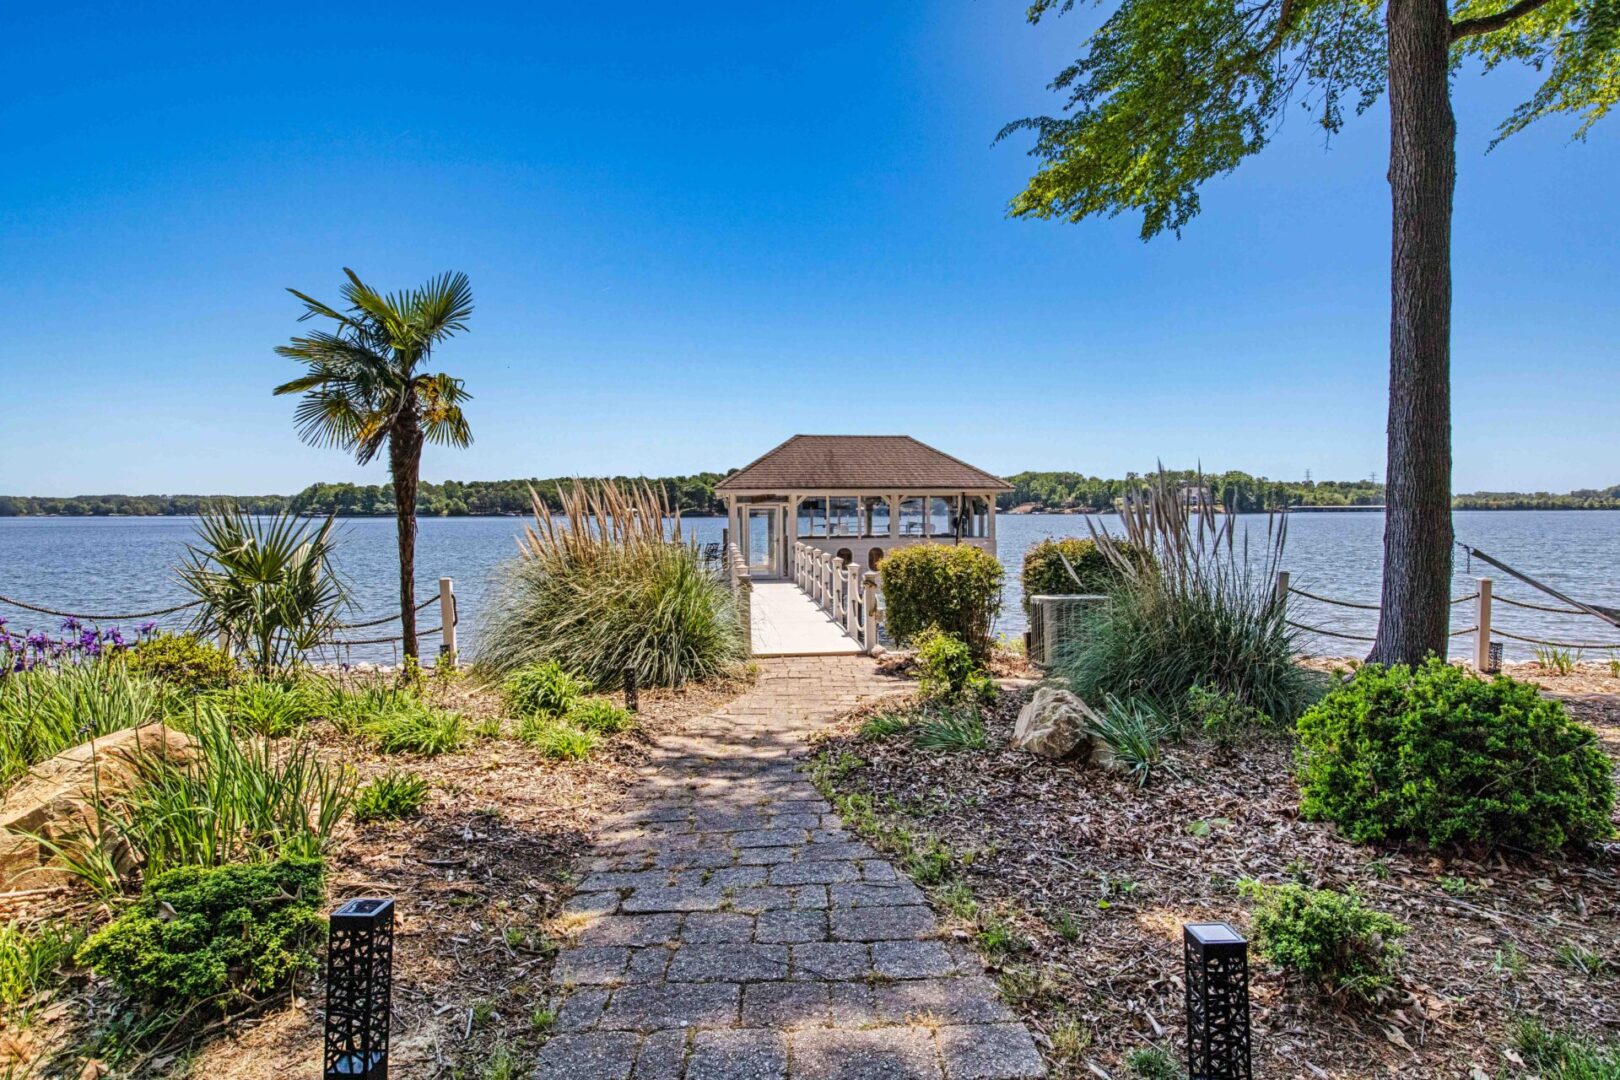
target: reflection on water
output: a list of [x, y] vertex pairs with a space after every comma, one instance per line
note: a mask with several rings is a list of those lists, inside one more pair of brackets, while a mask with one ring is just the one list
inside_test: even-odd
[[[154, 609], [185, 599], [172, 570], [194, 533], [191, 518], [0, 518], [0, 594], [72, 611], [106, 612]], [[1460, 511], [1454, 515], [1457, 537], [1579, 599], [1620, 607], [1620, 511]], [[1367, 603], [1378, 602], [1383, 518], [1378, 513], [1304, 513], [1291, 515], [1285, 564], [1298, 587], [1322, 595]], [[427, 518], [418, 523], [418, 600], [432, 596], [439, 576], [454, 577], [462, 619], [463, 650], [473, 647], [490, 578], [498, 564], [515, 556], [521, 518]], [[392, 519], [354, 519], [341, 522], [337, 561], [357, 600], [356, 618], [384, 614], [397, 605], [397, 563]], [[1089, 536], [1083, 516], [1033, 515], [997, 517], [998, 554], [1009, 570], [1000, 631], [1021, 634], [1024, 623], [1017, 572], [1027, 547], [1047, 536]], [[1525, 636], [1620, 644], [1620, 633], [1595, 621], [1497, 606], [1495, 625]], [[1323, 606], [1295, 596], [1293, 614], [1298, 621], [1354, 634], [1371, 635], [1376, 613]], [[1493, 576], [1497, 596], [1545, 603], [1541, 594], [1458, 558], [1452, 596], [1474, 592], [1474, 576]], [[701, 542], [719, 541], [724, 524], [721, 518], [686, 518], [685, 533]], [[1340, 656], [1364, 653], [1366, 643], [1307, 637], [1308, 650]], [[12, 629], [53, 628], [55, 621], [0, 606]], [[1257, 546], [1264, 542], [1267, 517], [1247, 514], [1239, 523]], [[391, 645], [354, 649], [354, 659], [388, 660], [394, 655]], [[1459, 628], [1473, 624], [1472, 605], [1458, 605], [1452, 623]], [[1508, 641], [1508, 657], [1527, 657], [1530, 648]], [[1471, 636], [1453, 640], [1456, 654], [1472, 652]], [[432, 607], [422, 616], [425, 627], [438, 624]], [[1117, 529], [1116, 518], [1092, 519]], [[1589, 659], [1607, 658], [1608, 652], [1588, 652]]]

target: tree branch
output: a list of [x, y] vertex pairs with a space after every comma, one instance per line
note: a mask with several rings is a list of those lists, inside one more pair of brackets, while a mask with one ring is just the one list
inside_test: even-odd
[[1551, 0], [1519, 0], [1502, 11], [1492, 15], [1464, 19], [1451, 24], [1451, 38], [1453, 42], [1469, 37], [1491, 33], [1505, 28], [1520, 18], [1545, 5]]

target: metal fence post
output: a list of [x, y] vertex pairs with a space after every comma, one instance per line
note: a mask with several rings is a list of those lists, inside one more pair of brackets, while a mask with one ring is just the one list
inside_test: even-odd
[[1493, 670], [1490, 653], [1492, 602], [1492, 579], [1482, 576], [1478, 581], [1476, 646], [1475, 667], [1477, 672], [1485, 673]]
[[441, 617], [441, 659], [451, 668], [457, 667], [457, 648], [456, 608], [452, 578], [442, 576], [439, 580], [439, 602]]

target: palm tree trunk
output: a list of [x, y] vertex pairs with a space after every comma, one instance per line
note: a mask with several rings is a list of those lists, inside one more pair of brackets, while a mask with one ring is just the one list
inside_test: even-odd
[[416, 506], [423, 437], [413, 417], [407, 417], [396, 430], [390, 440], [389, 453], [396, 508], [398, 549], [399, 556], [401, 617], [404, 656], [411, 658], [419, 657], [414, 594], [414, 562], [416, 531]]
[[1447, 656], [1453, 535], [1450, 504], [1451, 452], [1449, 370], [1451, 225], [1455, 179], [1455, 124], [1449, 97], [1450, 25], [1447, 0], [1390, 0], [1387, 16], [1391, 126], [1390, 181], [1393, 207], [1392, 294], [1385, 543], [1380, 622], [1369, 661], [1416, 664], [1429, 654]]

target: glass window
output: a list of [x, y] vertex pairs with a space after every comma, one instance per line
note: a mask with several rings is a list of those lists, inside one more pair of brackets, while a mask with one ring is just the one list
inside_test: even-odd
[[858, 516], [859, 500], [853, 496], [830, 497], [829, 503], [830, 507], [829, 518], [831, 536], [859, 536], [860, 532]]
[[920, 497], [909, 496], [901, 498], [900, 511], [901, 536], [920, 537], [925, 535], [924, 524], [924, 499]]
[[827, 535], [827, 506], [825, 497], [813, 497], [804, 499], [799, 503], [797, 536], [801, 538], [823, 537]]
[[868, 496], [863, 498], [863, 513], [864, 535], [868, 537], [887, 537], [890, 533], [890, 503], [886, 496]]
[[943, 497], [935, 496], [929, 498], [928, 519], [929, 537], [953, 537], [957, 535], [955, 515], [956, 503], [955, 497]]

